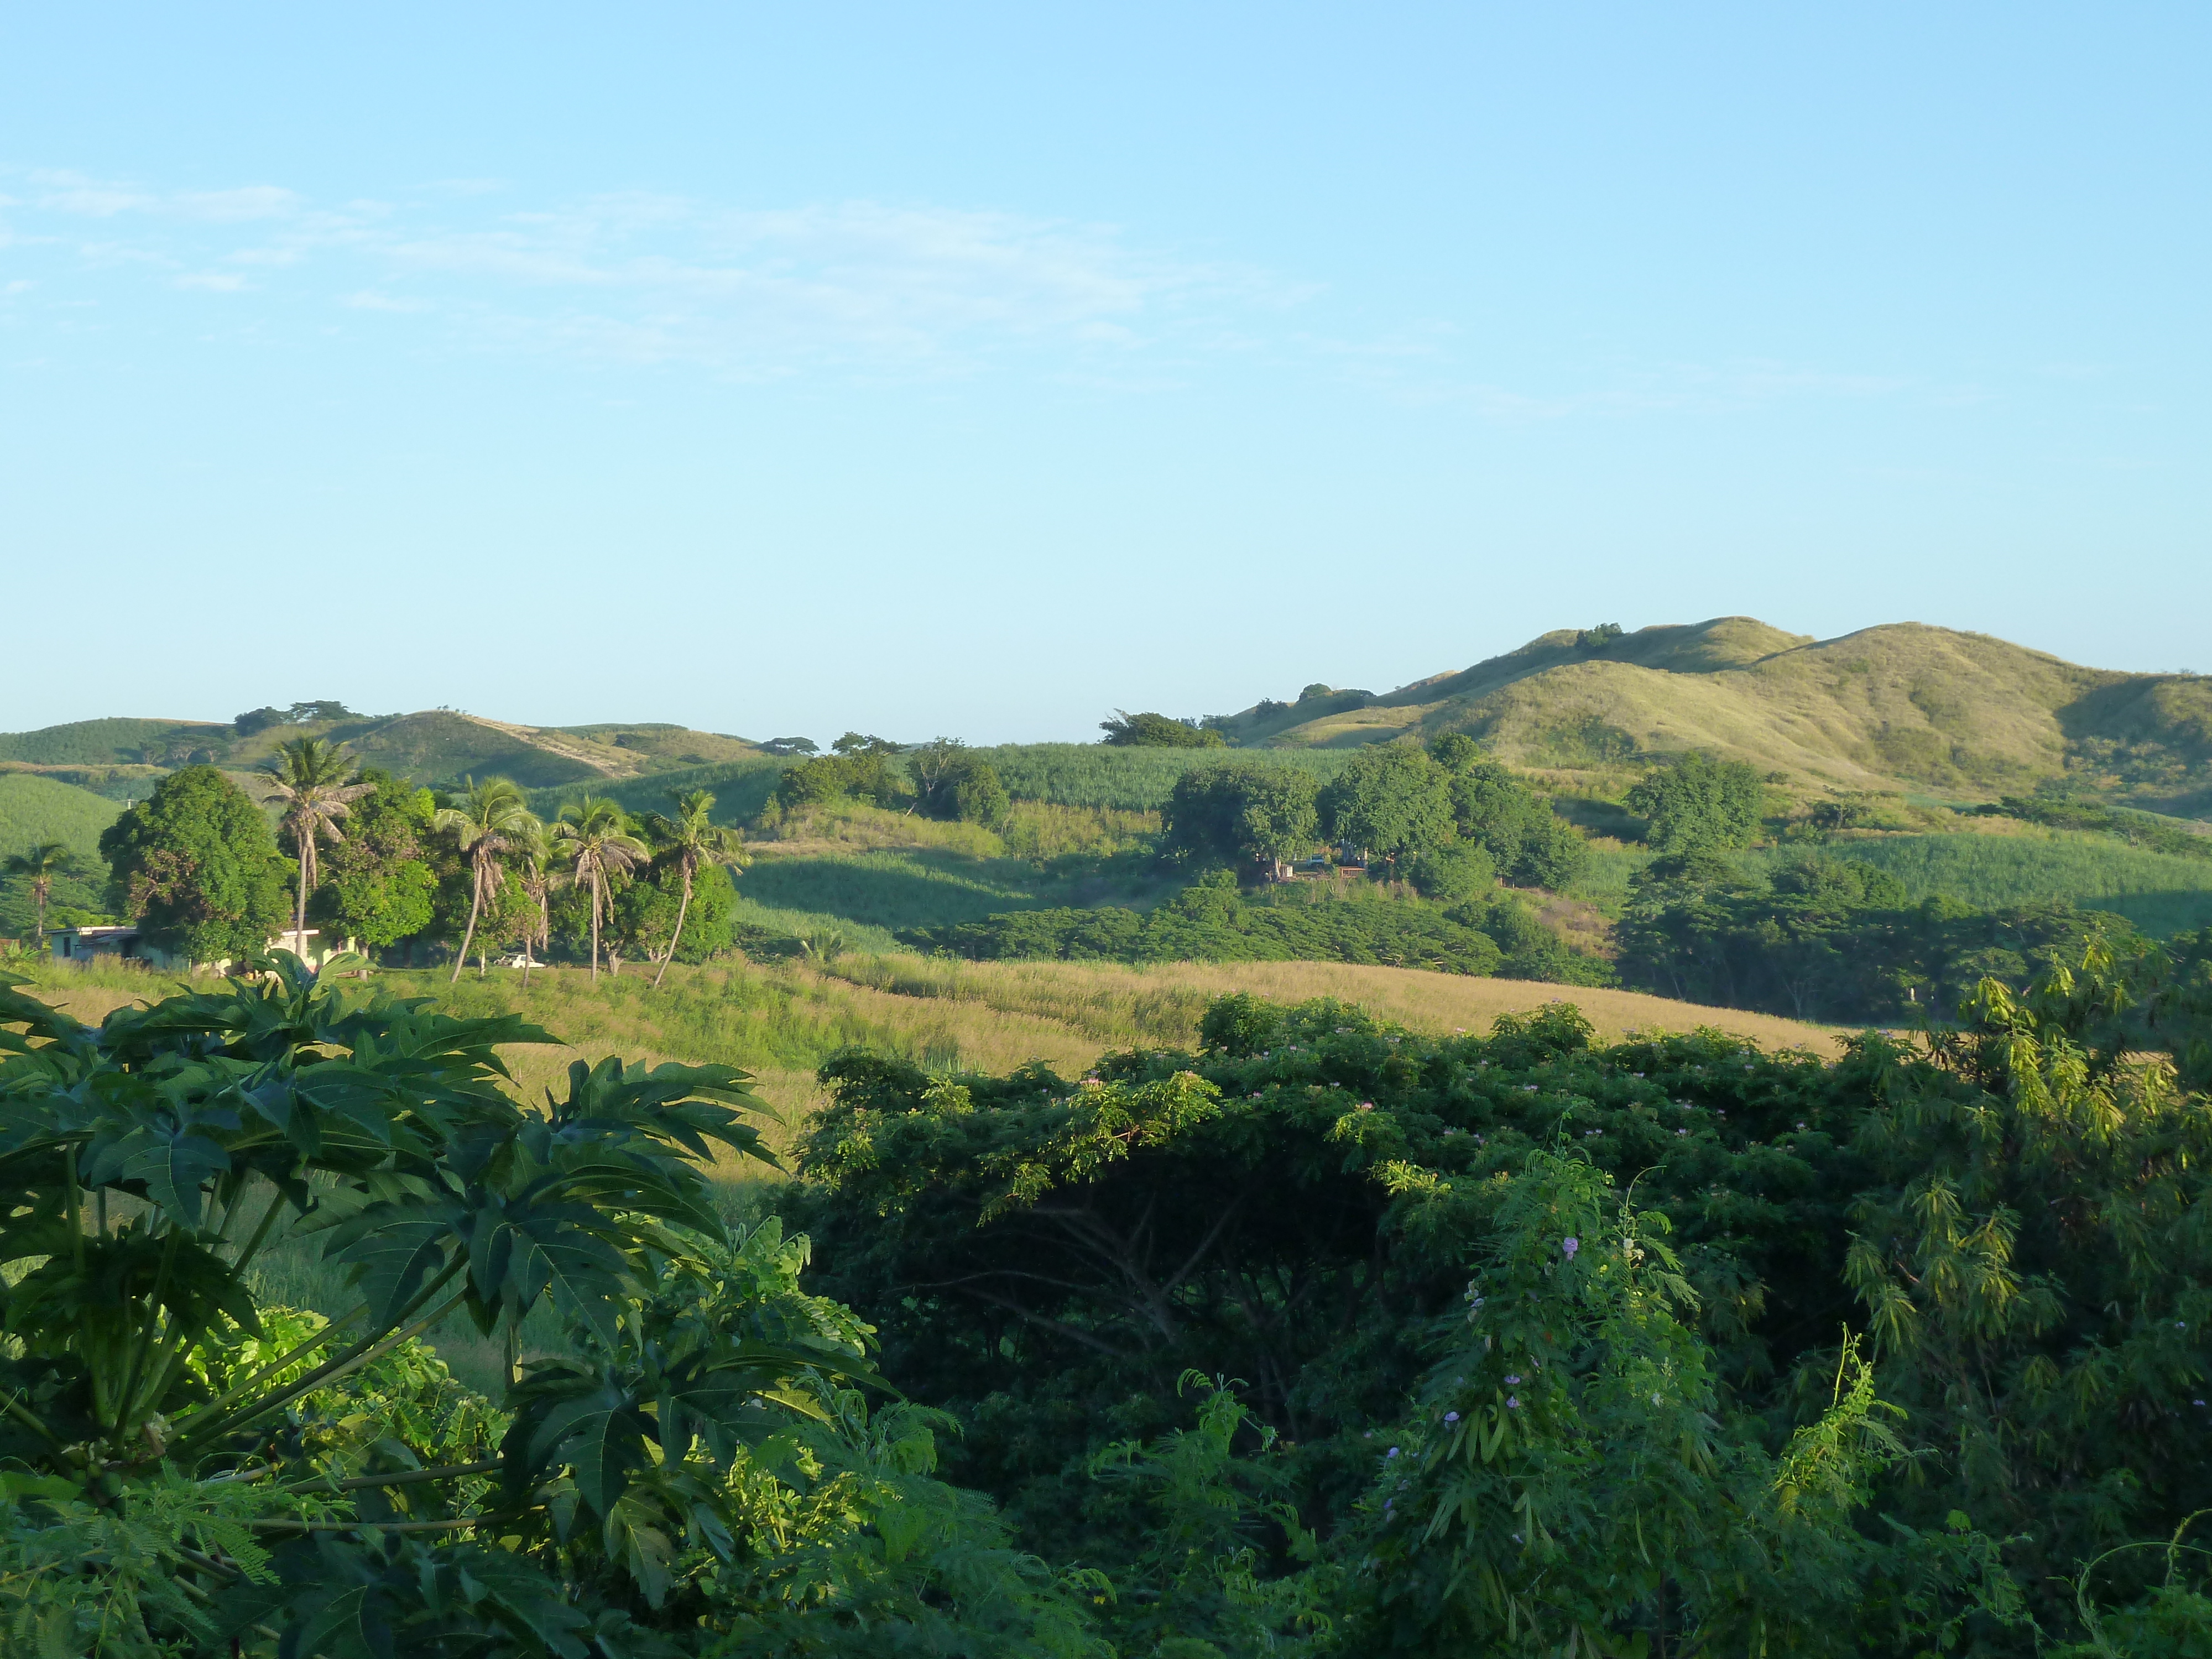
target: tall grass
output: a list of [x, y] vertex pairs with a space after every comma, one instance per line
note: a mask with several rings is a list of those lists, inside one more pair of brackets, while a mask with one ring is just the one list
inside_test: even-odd
[[1012, 797], [1063, 805], [1137, 811], [1158, 809], [1167, 800], [1176, 781], [1190, 768], [1231, 759], [1297, 768], [1331, 778], [1351, 759], [1343, 750], [1127, 748], [1102, 744], [1047, 744], [989, 747], [975, 751], [994, 766]]
[[1820, 849], [1824, 855], [1866, 862], [1898, 876], [1914, 901], [1941, 895], [1985, 910], [2059, 900], [2119, 914], [2156, 939], [2212, 924], [2212, 862], [2140, 851], [2107, 837], [2057, 831], [2029, 832], [2000, 836], [1968, 833], [1886, 836], [1832, 842]]
[[1689, 1030], [1702, 1025], [1729, 1030], [1773, 1048], [1802, 1046], [1828, 1054], [1831, 1029], [1737, 1010], [1713, 1009], [1629, 992], [1337, 963], [1176, 963], [1137, 966], [1098, 963], [959, 961], [902, 957], [844, 957], [827, 971], [895, 997], [975, 1005], [1008, 1017], [1045, 1020], [1107, 1046], [1191, 1046], [1206, 1006], [1216, 997], [1242, 991], [1285, 1004], [1332, 996], [1415, 1029], [1436, 1032], [1485, 1030], [1502, 1012], [1524, 1012], [1557, 1000], [1575, 1003], [1607, 1040], [1632, 1030]]
[[30, 773], [0, 773], [0, 854], [15, 854], [34, 844], [59, 842], [87, 864], [98, 864], [98, 836], [119, 815], [119, 804], [75, 785]]

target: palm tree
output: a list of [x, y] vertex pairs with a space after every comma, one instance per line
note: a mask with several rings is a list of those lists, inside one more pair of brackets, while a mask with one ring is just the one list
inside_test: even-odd
[[471, 777], [459, 805], [438, 811], [433, 827], [453, 836], [458, 848], [470, 858], [473, 878], [471, 909], [450, 983], [457, 981], [465, 961], [487, 896], [498, 892], [502, 854], [514, 850], [540, 832], [540, 823], [529, 811], [522, 791], [510, 781], [496, 777], [477, 786]]
[[742, 857], [742, 839], [735, 830], [713, 823], [708, 817], [716, 798], [706, 791], [693, 791], [685, 794], [671, 793], [676, 810], [673, 816], [653, 814], [647, 821], [647, 829], [661, 852], [672, 853], [682, 878], [682, 895], [674, 929], [652, 984], [657, 990], [682, 937], [697, 871], [704, 865], [735, 860]]
[[534, 824], [529, 834], [519, 841], [515, 850], [521, 862], [520, 885], [537, 908], [537, 921], [526, 927], [524, 938], [525, 957], [522, 983], [526, 989], [534, 962], [533, 946], [543, 945], [550, 948], [550, 894], [556, 877], [550, 867], [551, 850], [543, 824]]
[[574, 881], [589, 885], [592, 931], [592, 975], [596, 983], [600, 952], [600, 929], [611, 878], [635, 868], [649, 856], [645, 844], [629, 832], [628, 817], [612, 799], [586, 798], [564, 808], [550, 830], [557, 858], [570, 866]]
[[7, 876], [27, 878], [37, 911], [37, 932], [42, 949], [48, 908], [55, 876], [71, 872], [76, 866], [76, 857], [63, 842], [34, 844], [26, 854], [9, 856], [0, 872]]
[[293, 942], [299, 955], [305, 957], [305, 908], [309, 893], [319, 884], [319, 842], [343, 842], [337, 821], [349, 814], [350, 802], [372, 791], [374, 786], [353, 781], [352, 763], [339, 745], [326, 740], [304, 738], [283, 745], [264, 768], [286, 807], [280, 823], [293, 839], [299, 860]]

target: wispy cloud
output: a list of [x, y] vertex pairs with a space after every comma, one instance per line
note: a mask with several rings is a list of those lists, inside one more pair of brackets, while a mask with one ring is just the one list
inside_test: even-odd
[[275, 327], [289, 314], [315, 331], [405, 331], [412, 346], [523, 353], [604, 364], [690, 366], [736, 380], [777, 379], [825, 369], [867, 378], [962, 374], [1015, 359], [1066, 384], [1107, 392], [1157, 394], [1233, 362], [1399, 403], [1453, 409], [1498, 425], [1677, 415], [1816, 399], [1978, 398], [1980, 392], [1815, 366], [1762, 361], [1540, 360], [1460, 318], [1405, 320], [1355, 337], [1329, 325], [1330, 297], [1321, 285], [1148, 246], [1114, 226], [975, 210], [861, 200], [748, 210], [682, 196], [636, 192], [528, 204], [500, 179], [439, 179], [386, 198], [323, 202], [272, 182], [186, 190], [52, 170], [0, 174], [0, 285], [37, 278], [41, 302], [61, 307], [133, 279], [222, 306], [223, 325]]
[[0, 239], [72, 253], [82, 268], [148, 264], [176, 288], [235, 294], [251, 288], [285, 301], [440, 320], [458, 341], [635, 362], [691, 362], [738, 374], [774, 374], [826, 358], [881, 367], [962, 367], [1006, 347], [1046, 345], [1107, 356], [1162, 346], [1188, 349], [1194, 325], [1232, 309], [1294, 306], [1304, 291], [1257, 272], [1185, 261], [1136, 248], [1114, 228], [993, 212], [857, 202], [747, 212], [668, 196], [614, 195], [532, 210], [490, 211], [497, 185], [443, 180], [405, 201], [320, 205], [276, 185], [173, 191], [65, 173], [24, 174], [0, 200]]

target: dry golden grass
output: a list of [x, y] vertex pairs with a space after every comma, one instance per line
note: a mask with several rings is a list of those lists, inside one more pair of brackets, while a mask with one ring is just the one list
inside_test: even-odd
[[908, 957], [843, 957], [830, 971], [896, 998], [980, 1004], [1011, 1018], [1028, 1018], [1105, 1042], [1188, 1043], [1209, 1000], [1239, 991], [1285, 1003], [1331, 996], [1414, 1030], [1437, 1033], [1486, 1030], [1499, 1014], [1525, 1012], [1558, 1000], [1576, 1004], [1607, 1041], [1632, 1030], [1688, 1030], [1705, 1025], [1744, 1036], [1770, 1048], [1801, 1047], [1831, 1054], [1838, 1030], [1741, 1011], [1711, 1008], [1631, 992], [1332, 963], [1171, 963], [1142, 967], [1103, 963], [993, 962], [967, 963]]
[[[1285, 1003], [1332, 996], [1416, 1030], [1485, 1032], [1498, 1016], [1565, 1000], [1577, 1005], [1607, 1041], [1632, 1030], [1720, 1029], [1767, 1046], [1833, 1053], [1834, 1029], [1620, 991], [1329, 963], [1175, 963], [1151, 966], [1032, 962], [973, 963], [894, 955], [845, 957], [825, 968], [743, 963], [673, 969], [659, 993], [636, 970], [596, 984], [580, 969], [538, 970], [526, 990], [510, 969], [448, 984], [443, 973], [380, 973], [380, 986], [402, 996], [428, 996], [459, 1016], [516, 1013], [564, 1039], [558, 1046], [515, 1045], [505, 1054], [520, 1097], [534, 1101], [561, 1084], [572, 1060], [613, 1054], [634, 1062], [732, 1063], [750, 1072], [776, 1120], [769, 1138], [782, 1148], [819, 1103], [814, 1068], [839, 1047], [860, 1045], [938, 1067], [1002, 1073], [1033, 1060], [1073, 1075], [1109, 1048], [1193, 1045], [1205, 1007], [1215, 997], [1238, 991]], [[118, 1006], [173, 993], [182, 981], [149, 974], [49, 968], [40, 970], [33, 993], [89, 1023]]]

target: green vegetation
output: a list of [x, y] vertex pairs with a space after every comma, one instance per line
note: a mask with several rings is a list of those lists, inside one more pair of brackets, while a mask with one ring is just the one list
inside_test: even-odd
[[2143, 850], [2181, 857], [2212, 860], [2212, 836], [2184, 823], [2144, 812], [2113, 807], [2070, 794], [2027, 799], [2008, 795], [1996, 808], [1983, 807], [1984, 813], [1994, 812], [2050, 827], [2103, 832]]
[[108, 862], [117, 908], [140, 924], [152, 941], [194, 962], [258, 957], [286, 920], [285, 869], [267, 817], [236, 785], [212, 766], [195, 766], [165, 777], [147, 800], [126, 811], [101, 835], [100, 850]]
[[177, 755], [175, 764], [189, 763], [189, 750], [214, 747], [206, 758], [216, 758], [232, 734], [226, 726], [207, 723], [145, 719], [103, 719], [71, 723], [28, 732], [0, 733], [0, 760], [46, 766], [77, 766], [145, 763], [150, 753], [165, 757], [151, 763], [164, 764], [171, 750], [182, 746], [188, 753]]
[[1827, 856], [1868, 864], [1898, 878], [1911, 902], [1943, 896], [1978, 909], [1996, 910], [2063, 900], [2119, 915], [2154, 938], [2212, 925], [2212, 866], [2201, 860], [2140, 851], [2098, 836], [2049, 832], [2012, 836], [1950, 834], [1836, 840], [1822, 849]]
[[1614, 772], [1692, 753], [1748, 764], [1760, 777], [1778, 771], [1800, 794], [1929, 788], [1975, 800], [2051, 781], [2153, 811], [2203, 815], [2212, 809], [2212, 678], [2123, 673], [2082, 668], [1985, 636], [1911, 624], [1878, 627], [1828, 642], [1789, 634], [1745, 617], [1611, 634], [1605, 629], [1559, 630], [1461, 672], [1430, 677], [1382, 696], [1303, 698], [1296, 706], [1265, 700], [1241, 714], [1209, 722], [1237, 744], [1355, 745], [1406, 734], [1469, 733], [1501, 763]]
[[1163, 810], [1164, 848], [1173, 858], [1191, 864], [1261, 865], [1273, 876], [1285, 873], [1289, 864], [1311, 856], [1322, 839], [1316, 781], [1310, 773], [1245, 760], [1193, 769], [1178, 778]]
[[97, 860], [99, 836], [117, 817], [117, 804], [84, 789], [33, 774], [0, 772], [0, 848], [17, 851], [32, 845], [58, 841], [87, 862]]
[[1661, 854], [1675, 854], [1728, 851], [1747, 847], [1758, 828], [1764, 811], [1764, 791], [1759, 774], [1744, 763], [1718, 761], [1694, 752], [1647, 774], [1627, 793], [1626, 805], [1648, 820], [1644, 840]]
[[[703, 789], [717, 795], [716, 821], [726, 824], [748, 823], [757, 818], [772, 799], [785, 763], [770, 757], [677, 769], [641, 777], [592, 782], [590, 793], [609, 799], [635, 816], [656, 809], [674, 793]], [[584, 792], [571, 784], [530, 789], [527, 793], [532, 811], [548, 820]]]
[[[866, 1326], [798, 1285], [808, 1248], [774, 1224], [729, 1227], [698, 1168], [711, 1143], [763, 1158], [744, 1075], [728, 1067], [576, 1066], [542, 1118], [507, 1098], [495, 1045], [546, 1040], [515, 1019], [471, 1023], [384, 1001], [359, 1007], [283, 963], [263, 987], [179, 997], [87, 1032], [20, 994], [0, 991], [0, 1023], [14, 1027], [0, 1078], [9, 1121], [0, 1139], [10, 1411], [0, 1426], [0, 1620], [12, 1651], [112, 1656], [416, 1654], [433, 1659], [495, 1652], [605, 1659], [644, 1651], [855, 1652], [973, 1639], [1027, 1653], [1092, 1654], [1080, 1600], [1009, 1544], [989, 1506], [931, 1476], [938, 1419], [867, 1403]], [[285, 1237], [315, 1241], [337, 1304], [327, 1312], [267, 1305], [255, 1293], [256, 1257]], [[460, 1310], [508, 1349], [495, 1405], [463, 1388], [417, 1338]], [[524, 1326], [549, 1304], [565, 1326], [557, 1352], [523, 1357]], [[148, 1146], [155, 1103], [167, 1139]]]
[[1504, 894], [1448, 907], [1387, 896], [1371, 889], [1346, 894], [1302, 886], [1275, 890], [1254, 898], [1240, 897], [1233, 873], [1218, 870], [1147, 913], [1126, 908], [1047, 908], [991, 915], [982, 921], [903, 931], [898, 938], [917, 948], [975, 960], [1023, 959], [1140, 963], [1181, 961], [1328, 961], [1427, 969], [1474, 976], [1501, 973], [1564, 983], [1602, 984], [1613, 977], [1604, 963], [1567, 950], [1516, 898]]
[[[1839, 1062], [1767, 1056], [1712, 1031], [1597, 1047], [1571, 1008], [1500, 1021], [1492, 1036], [1418, 1037], [1336, 1003], [1284, 1009], [1236, 996], [1208, 1011], [1199, 1050], [1111, 1054], [1073, 1085], [1044, 1069], [950, 1076], [858, 1053], [823, 1068], [835, 1092], [775, 1205], [816, 1244], [815, 1288], [878, 1321], [884, 1376], [969, 1425], [946, 1469], [1000, 1502], [1023, 1546], [1153, 1589], [1121, 1622], [1174, 1605], [1179, 1632], [1224, 1655], [1716, 1652], [2166, 1655], [2212, 1638], [2201, 1557], [2167, 1558], [2162, 1546], [2208, 1504], [2204, 1241], [2196, 1225], [2212, 1112], [2130, 1050], [2154, 1043], [2190, 1054], [2185, 1087], [2212, 1082], [2203, 991], [2182, 1024], [2147, 1030], [2120, 1010], [2177, 1006], [2159, 985], [2093, 951], [2026, 998], [1985, 987], [1956, 1037], [1930, 1046], [1864, 1038]], [[1215, 1523], [1099, 1493], [1100, 1475], [1140, 1469], [1162, 1497], [1179, 1486]], [[1234, 1588], [1173, 1573], [1177, 1553], [1237, 1565]], [[1224, 1377], [1250, 1433], [1224, 1432]]]
[[0, 862], [0, 875], [28, 896], [34, 912], [31, 938], [43, 939], [58, 884], [78, 873], [77, 860], [65, 845], [58, 842], [33, 845], [21, 854], [9, 855]]
[[[1158, 810], [1166, 803], [1178, 778], [1193, 767], [1212, 763], [1218, 755], [1196, 749], [1046, 744], [978, 748], [975, 753], [992, 765], [1012, 798], [1068, 805], [1133, 811]], [[1265, 763], [1297, 768], [1325, 781], [1340, 770], [1350, 757], [1340, 752], [1285, 750], [1264, 755]]]
[[307, 915], [319, 928], [372, 951], [380, 951], [428, 931], [433, 924], [439, 890], [439, 871], [432, 866], [432, 840], [438, 810], [432, 793], [372, 769], [358, 775], [362, 791], [349, 805], [343, 839], [326, 852], [322, 867], [328, 879], [308, 898]]
[[1119, 747], [1203, 749], [1225, 746], [1225, 740], [1218, 732], [1195, 721], [1177, 720], [1152, 711], [1132, 715], [1124, 711], [1117, 711], [1116, 717], [1101, 723], [1105, 744]]

